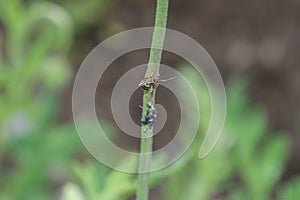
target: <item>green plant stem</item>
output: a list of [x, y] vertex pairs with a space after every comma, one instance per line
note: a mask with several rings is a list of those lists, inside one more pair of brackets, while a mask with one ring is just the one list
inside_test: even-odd
[[[153, 34], [149, 60], [147, 70], [145, 75], [145, 79], [158, 80], [159, 76], [159, 68], [161, 60], [164, 41], [166, 29], [168, 6], [168, 0], [157, 0], [156, 14], [155, 21], [155, 25]], [[149, 188], [148, 184], [149, 180], [149, 173], [151, 161], [152, 152], [153, 136], [153, 124], [143, 124], [141, 131], [141, 144], [140, 149], [139, 168], [138, 183], [136, 195], [136, 200], [147, 200], [149, 195]], [[148, 89], [144, 91], [143, 100], [143, 104], [142, 119], [144, 119], [146, 115], [148, 109], [147, 105], [150, 104], [155, 105], [155, 100], [156, 86], [152, 86]]]

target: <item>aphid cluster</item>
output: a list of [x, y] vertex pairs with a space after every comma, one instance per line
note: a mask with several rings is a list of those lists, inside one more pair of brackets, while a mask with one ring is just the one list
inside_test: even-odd
[[157, 113], [155, 107], [153, 106], [155, 105], [149, 104], [147, 106], [147, 111], [145, 116], [144, 119], [141, 120], [141, 123], [144, 125], [153, 125], [156, 120], [157, 116]]

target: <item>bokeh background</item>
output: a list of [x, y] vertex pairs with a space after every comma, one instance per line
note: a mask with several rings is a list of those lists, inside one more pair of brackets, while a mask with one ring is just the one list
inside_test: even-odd
[[[251, 1], [191, 0], [170, 0], [168, 27], [189, 35], [205, 47], [218, 66], [226, 86], [228, 102], [227, 118], [222, 137], [212, 154], [204, 160], [197, 159], [197, 152], [208, 124], [210, 105], [206, 89], [202, 81], [180, 57], [164, 51], [163, 63], [177, 69], [187, 77], [197, 92], [203, 113], [198, 139], [194, 143], [189, 152], [173, 166], [150, 175], [151, 188], [150, 199], [194, 200], [205, 199], [259, 200], [276, 199], [296, 200], [300, 198], [300, 140], [299, 136], [300, 106], [300, 66], [300, 0], [255, 0]], [[136, 186], [136, 175], [118, 172], [106, 167], [94, 159], [85, 149], [79, 139], [72, 120], [71, 97], [75, 74], [84, 58], [97, 44], [116, 33], [133, 28], [148, 26], [154, 26], [155, 1], [129, 0], [92, 0], [80, 1], [62, 0], [58, 1], [32, 0], [0, 0], [0, 200], [37, 200], [41, 199], [84, 200], [102, 199], [106, 200], [133, 199]], [[147, 63], [149, 50], [140, 50], [123, 55], [111, 65], [100, 82], [96, 97], [98, 115], [105, 120], [105, 127], [119, 145], [132, 147], [138, 149], [139, 141], [126, 136], [115, 125], [110, 109], [110, 97], [114, 84], [123, 74], [134, 66]], [[155, 135], [154, 148], [159, 149], [170, 140], [177, 127], [179, 108], [174, 96], [164, 88], [159, 88], [157, 101], [165, 106], [169, 116], [166, 125], [161, 134]], [[139, 124], [142, 91], [138, 90], [132, 97], [130, 107], [132, 118]], [[120, 164], [136, 166], [136, 161], [125, 159]]]

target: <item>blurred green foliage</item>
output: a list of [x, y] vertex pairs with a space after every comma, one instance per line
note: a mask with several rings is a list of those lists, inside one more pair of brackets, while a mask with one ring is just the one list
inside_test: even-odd
[[[91, 200], [95, 199], [112, 200], [121, 200], [133, 195], [136, 188], [136, 174], [122, 173], [111, 169], [90, 158], [80, 142], [73, 124], [56, 122], [60, 101], [60, 96], [64, 86], [71, 77], [70, 62], [68, 53], [74, 41], [74, 31], [83, 31], [85, 27], [102, 23], [115, 1], [109, 0], [97, 1], [91, 0], [75, 2], [69, 0], [57, 1], [57, 4], [41, 0], [24, 1], [18, 0], [0, 0], [0, 43], [1, 47], [0, 60], [0, 200], [44, 200], [51, 199], [74, 200]], [[190, 66], [184, 66], [181, 71], [188, 79], [197, 92], [202, 115], [200, 134], [189, 151], [172, 166], [151, 174], [150, 181], [152, 187], [161, 187], [163, 199], [179, 200], [184, 199], [194, 200], [218, 198], [233, 200], [248, 199], [253, 200], [280, 199], [295, 200], [300, 198], [300, 177], [281, 183], [279, 182], [285, 167], [289, 153], [289, 142], [284, 133], [278, 133], [269, 129], [266, 115], [261, 109], [250, 104], [246, 92], [246, 83], [240, 78], [233, 78], [227, 85], [228, 104], [227, 119], [222, 137], [214, 150], [207, 158], [200, 160], [196, 156], [198, 151], [210, 118], [210, 99], [202, 79], [196, 76]], [[129, 158], [119, 165], [128, 165], [133, 168], [137, 165], [136, 161]]]
[[[188, 164], [188, 171], [184, 168], [173, 176], [169, 178], [169, 183], [166, 190], [165, 199], [173, 199], [177, 200], [186, 199], [210, 199], [217, 195], [221, 196], [224, 199], [230, 199], [234, 200], [243, 199], [253, 199], [262, 200], [271, 199], [274, 195], [281, 199], [285, 189], [279, 188], [278, 183], [284, 170], [289, 153], [289, 143], [288, 139], [284, 133], [269, 132], [266, 115], [262, 110], [250, 104], [246, 92], [246, 83], [245, 79], [239, 78], [232, 78], [227, 85], [227, 119], [224, 128], [222, 137], [213, 151], [208, 157], [202, 160], [195, 158], [191, 159]], [[201, 124], [201, 132], [205, 132], [210, 118], [210, 97], [202, 79], [198, 77], [191, 67], [184, 67], [182, 73], [188, 77], [191, 84], [196, 90], [199, 101], [199, 105], [202, 115]], [[192, 153], [196, 156], [202, 140], [201, 136], [196, 141], [192, 148]], [[297, 187], [297, 184], [291, 187]]]
[[2, 50], [0, 62], [0, 141], [1, 145], [0, 152], [1, 165], [0, 170], [0, 199], [53, 199], [58, 194], [53, 193], [55, 186], [69, 176], [69, 170], [67, 164], [80, 149], [81, 145], [75, 133], [74, 127], [70, 124], [58, 125], [56, 121], [57, 110], [59, 105], [59, 96], [63, 86], [70, 77], [70, 72], [68, 57], [68, 52], [73, 39], [73, 31], [72, 22], [67, 12], [62, 8], [53, 3], [40, 1], [26, 3], [16, 0], [9, 1], [1, 0], [0, 5], [1, 29], [1, 44]]

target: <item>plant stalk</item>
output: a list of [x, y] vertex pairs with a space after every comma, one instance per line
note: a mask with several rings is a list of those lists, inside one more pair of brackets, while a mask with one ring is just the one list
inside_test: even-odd
[[[157, 0], [156, 12], [155, 21], [155, 25], [153, 33], [149, 60], [144, 80], [150, 81], [150, 86], [146, 89], [144, 88], [143, 100], [142, 121], [145, 117], [149, 108], [148, 105], [155, 105], [155, 95], [158, 84], [157, 81], [159, 78], [159, 68], [161, 60], [164, 41], [166, 30], [167, 17], [168, 9], [168, 0]], [[136, 200], [148, 200], [149, 192], [149, 173], [151, 162], [152, 153], [153, 135], [153, 123], [143, 124], [142, 123], [141, 136], [139, 165], [138, 186], [137, 184]]]

